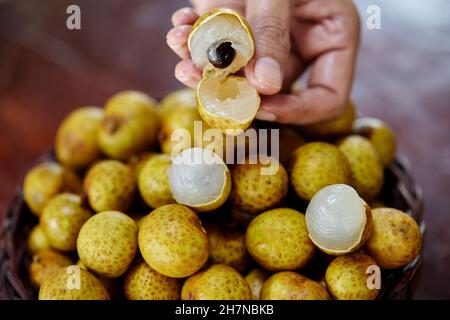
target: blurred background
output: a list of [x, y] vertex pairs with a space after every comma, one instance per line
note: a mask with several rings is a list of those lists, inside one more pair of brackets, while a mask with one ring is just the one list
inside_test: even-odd
[[[112, 0], [106, 1], [48, 0], [44, 1], [22, 0], [0, 0], [0, 215], [4, 212], [23, 176], [37, 158], [51, 148], [58, 124], [71, 110], [83, 105], [102, 105], [111, 94], [124, 89], [139, 89], [157, 98], [181, 86], [174, 77], [173, 72], [177, 58], [166, 45], [165, 36], [170, 27], [170, 16], [176, 9], [189, 5], [187, 0]], [[357, 4], [362, 20], [362, 43], [355, 82], [352, 95], [361, 114], [378, 117], [389, 123], [397, 134], [399, 149], [411, 162], [416, 179], [423, 189], [425, 198], [427, 230], [424, 254], [424, 269], [416, 295], [420, 299], [450, 299], [450, 122], [450, 0], [371, 0], [358, 0]], [[66, 7], [75, 3], [81, 7], [81, 30], [70, 31], [66, 27]], [[374, 4], [381, 8], [381, 30], [370, 30], [366, 27], [367, 7]]]

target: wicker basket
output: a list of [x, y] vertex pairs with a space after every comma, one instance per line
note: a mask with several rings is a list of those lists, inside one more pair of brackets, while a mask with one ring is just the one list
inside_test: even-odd
[[[31, 299], [36, 298], [30, 283], [27, 270], [31, 259], [26, 250], [26, 242], [27, 236], [32, 227], [38, 222], [36, 217], [30, 213], [24, 201], [21, 187], [20, 186], [4, 217], [4, 221], [0, 221], [0, 299]], [[386, 179], [382, 194], [382, 201], [388, 205], [402, 210], [410, 214], [414, 219], [420, 223], [422, 234], [425, 230], [425, 225], [422, 220], [423, 208], [422, 193], [420, 189], [415, 183], [411, 174], [411, 169], [406, 158], [400, 156], [386, 171]], [[383, 270], [382, 289], [378, 299], [411, 299], [421, 271], [422, 257], [420, 254], [415, 260], [402, 269], [389, 271]], [[54, 155], [50, 154], [44, 157], [41, 161], [52, 159]]]

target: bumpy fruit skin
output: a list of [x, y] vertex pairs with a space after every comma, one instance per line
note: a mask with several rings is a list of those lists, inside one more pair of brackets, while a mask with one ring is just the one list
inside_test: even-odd
[[55, 150], [58, 161], [64, 165], [77, 169], [86, 167], [101, 157], [101, 152], [97, 140], [97, 135], [104, 117], [103, 109], [97, 107], [83, 107], [72, 112], [66, 117], [59, 127], [56, 135]]
[[98, 142], [102, 151], [110, 157], [119, 160], [125, 160], [138, 153], [150, 148], [156, 143], [159, 126], [159, 116], [155, 108], [156, 102], [151, 98], [141, 92], [135, 91], [123, 91], [112, 96], [107, 102], [105, 106], [105, 118], [99, 131], [98, 138]]
[[27, 248], [29, 253], [31, 254], [35, 254], [43, 250], [50, 249], [50, 245], [46, 235], [40, 225], [35, 225], [37, 226], [34, 226], [29, 235], [27, 241]]
[[396, 151], [396, 138], [394, 133], [390, 127], [384, 122], [378, 119], [374, 118], [359, 118], [355, 121], [354, 128], [356, 133], [366, 137], [371, 141], [380, 156], [381, 161], [384, 166], [388, 166], [395, 159]]
[[[173, 107], [167, 111], [162, 120], [158, 138], [162, 153], [171, 154], [176, 144], [181, 143], [181, 148], [178, 146], [176, 151], [180, 151], [194, 146], [194, 121], [202, 121], [200, 116], [196, 108], [181, 106], [183, 107]], [[185, 139], [179, 141], [177, 140], [172, 141], [172, 135], [175, 130], [179, 130], [181, 129], [185, 129], [190, 136]]]
[[270, 273], [264, 270], [259, 268], [254, 268], [245, 278], [245, 279], [249, 285], [250, 288], [252, 292], [252, 299], [254, 300], [258, 300], [260, 299], [261, 291], [265, 281], [269, 278], [270, 274]]
[[137, 240], [138, 228], [135, 222], [129, 216], [117, 211], [106, 211], [92, 216], [82, 227], [79, 233], [77, 243], [78, 255], [85, 266], [95, 273], [102, 276], [110, 278], [116, 278], [126, 272], [136, 253], [138, 245]]
[[328, 300], [330, 297], [327, 291], [320, 283], [307, 278], [297, 273], [289, 271], [283, 271], [275, 274], [268, 278], [264, 284], [261, 293], [261, 300]]
[[196, 90], [189, 88], [182, 88], [184, 89], [179, 89], [172, 92], [168, 94], [159, 102], [158, 112], [163, 120], [170, 111], [175, 108], [189, 108], [196, 109], [197, 104], [196, 95]]
[[[255, 214], [273, 208], [283, 200], [287, 193], [289, 185], [288, 176], [285, 168], [274, 158], [270, 158], [271, 163], [267, 164], [257, 163], [251, 165], [247, 159], [244, 164], [239, 164], [234, 167], [231, 172], [232, 182], [233, 187], [231, 193], [231, 201], [234, 207], [247, 212]], [[273, 173], [265, 175], [262, 172], [263, 168], [268, 168], [271, 166], [278, 166], [278, 170]]]
[[252, 300], [252, 294], [248, 284], [242, 276], [235, 270], [229, 266], [219, 264], [215, 264], [201, 271], [190, 278], [188, 278], [183, 287], [181, 295], [182, 300]]
[[97, 163], [87, 173], [84, 183], [84, 189], [88, 197], [89, 202], [92, 208], [97, 212], [112, 210], [125, 211], [129, 208], [133, 200], [136, 187], [136, 183], [134, 173], [127, 165], [115, 160], [105, 160]]
[[343, 300], [373, 300], [377, 297], [379, 290], [368, 286], [368, 282], [370, 275], [368, 272], [368, 267], [377, 266], [377, 262], [369, 256], [361, 252], [356, 252], [351, 254], [335, 258], [328, 267], [326, 271], [325, 278], [327, 287], [334, 299]]
[[294, 152], [291, 165], [291, 183], [298, 196], [307, 201], [311, 200], [314, 194], [325, 187], [334, 184], [349, 184], [350, 180], [350, 167], [343, 153], [335, 146], [331, 144], [323, 142], [312, 142], [301, 147]]
[[223, 264], [228, 265], [240, 272], [243, 272], [247, 267], [249, 263], [249, 258], [247, 250], [245, 246], [245, 234], [239, 230], [235, 225], [228, 225], [220, 226], [216, 224], [209, 224], [205, 226], [209, 242], [210, 256], [210, 261], [214, 264]]
[[337, 136], [341, 136], [352, 132], [352, 126], [355, 119], [355, 107], [353, 101], [349, 100], [346, 105], [344, 110], [342, 114], [332, 119], [319, 122], [307, 125], [301, 126], [300, 130], [306, 135], [311, 137], [324, 138], [328, 138]]
[[[54, 273], [51, 278], [44, 282], [41, 287], [39, 293], [39, 300], [109, 300], [110, 297], [103, 285], [96, 277], [89, 272], [77, 266], [70, 266], [66, 268], [61, 268]], [[79, 271], [79, 288], [77, 288], [76, 278]], [[69, 287], [68, 284], [73, 285], [73, 287]]]
[[140, 262], [140, 263], [131, 268], [127, 274], [125, 279], [124, 286], [125, 295], [128, 300], [179, 300], [181, 289], [181, 284], [180, 279], [170, 278], [158, 273], [150, 267], [144, 262]]
[[170, 187], [168, 173], [172, 162], [169, 155], [164, 154], [162, 155], [156, 155], [146, 162], [141, 171], [138, 181], [139, 190], [141, 195], [144, 200], [151, 208], [155, 209], [164, 205], [175, 203], [175, 200], [173, 199]]
[[199, 219], [194, 211], [184, 206], [176, 204], [169, 204], [161, 207], [153, 211], [143, 219], [139, 232], [139, 245], [140, 251], [145, 261], [155, 270], [160, 273], [169, 277], [178, 278], [188, 277], [200, 269], [208, 259], [209, 255], [208, 239]]
[[305, 266], [313, 256], [315, 249], [314, 245], [308, 235], [304, 214], [292, 209], [286, 208], [279, 208], [264, 212], [253, 219], [246, 231], [246, 246], [251, 257], [262, 267], [267, 270], [272, 271], [296, 270]]
[[33, 167], [27, 174], [24, 180], [24, 199], [30, 209], [35, 215], [40, 216], [43, 208], [48, 200], [58, 193], [66, 192], [81, 193], [82, 185], [78, 176], [71, 170], [62, 166], [55, 162], [45, 162]]
[[72, 251], [76, 249], [76, 244], [79, 231], [84, 223], [92, 216], [90, 210], [83, 208], [81, 196], [68, 193], [64, 193], [55, 196], [47, 203], [40, 218], [40, 224], [51, 246], [56, 249], [62, 251]]
[[338, 146], [347, 159], [350, 165], [351, 177], [350, 184], [356, 189], [360, 196], [366, 200], [370, 200], [376, 197], [379, 193], [382, 187], [384, 180], [384, 169], [377, 151], [369, 140], [361, 136], [355, 135], [351, 135], [339, 141]]
[[377, 262], [382, 269], [394, 269], [402, 267], [415, 259], [419, 255], [422, 245], [422, 238], [419, 226], [415, 220], [405, 213], [399, 210], [391, 208], [377, 208], [372, 210], [373, 220], [373, 230], [365, 247], [367, 251]]
[[130, 158], [130, 159], [127, 164], [135, 174], [136, 180], [138, 180], [140, 174], [144, 166], [147, 162], [149, 160], [154, 156], [158, 154], [157, 153], [151, 152], [144, 152]]
[[30, 276], [32, 285], [36, 288], [39, 288], [47, 277], [52, 276], [53, 278], [53, 273], [60, 268], [71, 265], [73, 263], [70, 258], [56, 251], [50, 249], [40, 251], [33, 256], [32, 261], [29, 268]]

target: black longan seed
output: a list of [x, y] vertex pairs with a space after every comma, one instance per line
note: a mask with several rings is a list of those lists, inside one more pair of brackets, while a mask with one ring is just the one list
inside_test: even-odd
[[224, 40], [219, 40], [210, 45], [207, 52], [208, 58], [210, 62], [214, 67], [222, 69], [227, 68], [232, 63], [236, 53], [233, 47], [231, 42]]

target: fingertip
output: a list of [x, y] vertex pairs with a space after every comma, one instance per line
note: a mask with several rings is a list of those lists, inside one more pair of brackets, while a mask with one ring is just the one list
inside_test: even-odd
[[179, 81], [188, 86], [192, 88], [196, 88], [201, 78], [201, 70], [200, 70], [195, 66], [191, 60], [183, 60], [178, 63], [175, 68], [175, 76]]
[[187, 40], [192, 26], [188, 25], [184, 25], [176, 27], [170, 29], [166, 36], [166, 41], [169, 47], [182, 59], [189, 59], [190, 55], [187, 45]]
[[181, 25], [188, 24], [192, 24], [198, 19], [198, 15], [195, 13], [194, 9], [189, 7], [185, 7], [178, 10], [174, 12], [171, 18], [172, 23], [174, 27]]

